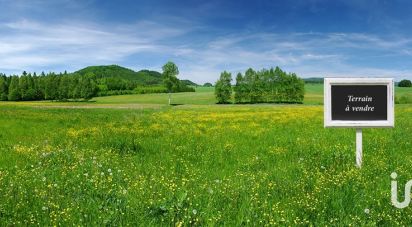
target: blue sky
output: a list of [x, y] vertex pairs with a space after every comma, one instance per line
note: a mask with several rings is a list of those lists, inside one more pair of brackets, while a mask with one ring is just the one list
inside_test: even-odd
[[257, 0], [253, 1], [191, 0], [174, 1], [152, 0], [147, 1], [65, 0], [0, 0], [0, 71], [9, 74], [25, 71], [74, 71], [89, 65], [117, 64], [137, 70], [144, 69], [161, 70], [161, 66], [169, 60], [174, 61], [180, 69], [179, 78], [192, 80], [199, 83], [214, 82], [224, 69], [233, 73], [242, 72], [249, 67], [257, 69], [279, 66], [286, 71], [297, 73], [300, 77], [329, 76], [368, 76], [404, 78], [412, 79], [412, 1], [325, 1], [317, 0], [271, 1]]

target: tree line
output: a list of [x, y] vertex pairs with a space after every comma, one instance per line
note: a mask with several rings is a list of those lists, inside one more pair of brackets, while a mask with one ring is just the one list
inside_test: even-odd
[[162, 74], [164, 85], [160, 84], [155, 86], [142, 85], [135, 81], [125, 79], [114, 76], [112, 77], [102, 77], [102, 75], [97, 75], [92, 72], [80, 73], [68, 73], [66, 72], [57, 74], [52, 72], [45, 74], [43, 71], [39, 76], [35, 73], [31, 74], [24, 71], [20, 76], [16, 75], [8, 76], [0, 73], [0, 101], [21, 101], [44, 100], [78, 100], [82, 99], [87, 100], [97, 96], [132, 94], [153, 93], [159, 93], [194, 92], [194, 88], [188, 86], [177, 79], [176, 75], [178, 74], [177, 67], [171, 61], [168, 65], [173, 64], [176, 70], [171, 73], [167, 70]]
[[267, 70], [263, 69], [257, 72], [250, 67], [244, 74], [238, 73], [236, 77], [236, 82], [234, 86], [232, 86], [232, 77], [231, 73], [225, 71], [221, 73], [219, 80], [215, 83], [215, 95], [218, 103], [230, 103], [232, 98], [232, 94], [234, 91], [234, 103], [302, 103], [304, 96], [304, 81], [298, 77], [295, 73], [287, 73], [283, 71], [278, 67]]
[[24, 72], [19, 76], [15, 75], [11, 76], [7, 76], [3, 74], [0, 74], [0, 99], [3, 101], [20, 101], [43, 100], [56, 100], [79, 99], [83, 99], [88, 100], [97, 95], [98, 88], [93, 75], [87, 75], [69, 74], [66, 72], [57, 74], [52, 72], [46, 74], [43, 72], [39, 75]]

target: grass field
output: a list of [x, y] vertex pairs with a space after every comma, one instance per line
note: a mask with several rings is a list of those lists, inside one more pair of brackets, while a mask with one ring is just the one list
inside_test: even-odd
[[[352, 129], [323, 129], [323, 110], [322, 101], [322, 85], [306, 86], [305, 105], [214, 105], [213, 89], [204, 89], [195, 93], [173, 94], [174, 103], [183, 105], [172, 107], [165, 106], [167, 95], [162, 94], [101, 97], [87, 103], [29, 102], [0, 102], [0, 225], [128, 225], [132, 226], [185, 225], [288, 225], [319, 225], [388, 226], [409, 225], [412, 221], [412, 208], [397, 209], [390, 204], [390, 173], [398, 173], [399, 193], [403, 199], [403, 186], [412, 176], [410, 169], [412, 162], [410, 134], [412, 134], [412, 104], [396, 105], [396, 124], [394, 129], [364, 129], [364, 167], [360, 170], [355, 167], [354, 141], [356, 132]], [[397, 89], [397, 94], [411, 95], [411, 90]]]
[[[132, 103], [153, 104], [167, 104], [168, 97], [167, 94], [145, 94], [143, 95], [131, 95], [115, 96], [99, 97], [92, 100], [97, 102], [95, 103], [110, 104], [128, 104]], [[211, 105], [216, 103], [216, 99], [214, 97], [214, 87], [198, 87], [195, 93], [178, 93], [172, 95], [172, 99], [173, 103], [178, 104], [183, 104], [202, 105], [206, 104]], [[305, 93], [304, 104], [323, 104], [323, 84], [305, 84]], [[397, 87], [395, 92], [396, 96], [400, 98], [403, 97], [407, 103], [412, 103], [412, 88], [401, 88]]]

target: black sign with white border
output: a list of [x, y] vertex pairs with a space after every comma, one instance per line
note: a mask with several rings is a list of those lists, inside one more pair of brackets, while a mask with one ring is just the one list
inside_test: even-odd
[[393, 79], [389, 78], [324, 78], [324, 127], [352, 127], [356, 128], [379, 127], [394, 127], [394, 84]]

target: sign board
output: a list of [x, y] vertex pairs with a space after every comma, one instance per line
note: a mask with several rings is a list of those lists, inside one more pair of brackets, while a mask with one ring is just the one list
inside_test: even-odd
[[324, 78], [324, 127], [350, 127], [354, 128], [377, 127], [394, 127], [394, 84], [393, 79], [389, 78]]

